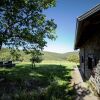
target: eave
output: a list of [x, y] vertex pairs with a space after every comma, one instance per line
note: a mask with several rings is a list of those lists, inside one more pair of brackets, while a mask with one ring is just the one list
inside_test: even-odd
[[[75, 50], [80, 48], [81, 45], [79, 44], [83, 35], [84, 35], [85, 37], [84, 32], [81, 32], [85, 30], [83, 29], [85, 29], [83, 24], [87, 21], [88, 23], [88, 21], [91, 17], [92, 16], [96, 14], [98, 13], [96, 12], [100, 12], [100, 4], [90, 10], [84, 14], [77, 18], [76, 24], [76, 28], [75, 39], [75, 43], [74, 48]], [[92, 24], [90, 23], [91, 24], [87, 24], [87, 26]], [[100, 19], [100, 18], [99, 17], [99, 19]], [[86, 33], [85, 32], [85, 34], [86, 34]], [[83, 42], [83, 44], [84, 44], [84, 43]]]

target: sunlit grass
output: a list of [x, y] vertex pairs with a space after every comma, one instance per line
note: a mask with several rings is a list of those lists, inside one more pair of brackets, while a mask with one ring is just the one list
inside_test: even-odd
[[[37, 66], [45, 64], [51, 64], [49, 65], [53, 64], [58, 65], [64, 65], [68, 67], [66, 68], [74, 68], [72, 67], [77, 65], [77, 64], [73, 62], [65, 61], [55, 61], [50, 60], [46, 61], [42, 61], [41, 63], [36, 64]], [[20, 63], [16, 64], [19, 65], [31, 64], [31, 62], [22, 62]]]
[[[38, 64], [36, 64], [36, 66], [33, 70], [32, 67], [31, 62], [24, 62], [18, 63], [17, 62], [16, 67], [12, 68], [0, 68], [0, 75], [4, 75], [2, 76], [6, 78], [6, 80], [0, 86], [0, 91], [1, 98], [3, 94], [6, 94], [6, 90], [9, 89], [12, 91], [9, 92], [8, 90], [7, 95], [8, 95], [15, 100], [35, 100], [72, 100], [73, 96], [74, 98], [74, 93], [73, 89], [70, 85], [71, 75], [71, 71], [73, 70], [73, 66], [77, 65], [76, 64], [71, 62], [61, 61], [43, 61], [42, 63]], [[7, 89], [3, 89], [6, 87], [7, 87]], [[13, 90], [11, 89], [13, 88], [16, 90]], [[10, 84], [10, 86], [7, 85]], [[25, 99], [26, 98], [28, 99]]]

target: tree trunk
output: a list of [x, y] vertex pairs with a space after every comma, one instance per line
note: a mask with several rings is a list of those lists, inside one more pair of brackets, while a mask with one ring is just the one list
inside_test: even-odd
[[35, 62], [34, 64], [34, 69], [35, 67]]
[[2, 41], [0, 41], [0, 51], [2, 47]]
[[35, 64], [36, 63], [32, 62], [32, 69], [35, 68]]
[[33, 68], [33, 61], [32, 63], [32, 70]]

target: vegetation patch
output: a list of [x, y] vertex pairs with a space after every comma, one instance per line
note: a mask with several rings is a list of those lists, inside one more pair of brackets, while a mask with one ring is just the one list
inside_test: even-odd
[[75, 95], [73, 88], [73, 87], [70, 86], [70, 82], [71, 78], [70, 74], [73, 69], [72, 69], [68, 67], [63, 64], [64, 65], [50, 64], [41, 64], [37, 66], [33, 69], [32, 70], [31, 64], [19, 64], [14, 68], [8, 69], [4, 68], [0, 68], [0, 77], [3, 77], [4, 79], [4, 80], [0, 82], [0, 99], [3, 100], [70, 100], [74, 99]]

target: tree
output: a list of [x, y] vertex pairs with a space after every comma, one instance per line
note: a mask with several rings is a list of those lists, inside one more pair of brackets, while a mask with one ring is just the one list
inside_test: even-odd
[[46, 46], [47, 42], [46, 43], [46, 38], [48, 38], [52, 40], [56, 38], [55, 30], [57, 26], [54, 22], [54, 20], [53, 19], [49, 20], [47, 20], [45, 14], [44, 16], [43, 11], [49, 8], [50, 7], [54, 7], [56, 2], [56, 0], [1, 0], [0, 3], [0, 49], [1, 49], [3, 44], [12, 49], [18, 49], [19, 47], [23, 47], [24, 50], [39, 50], [39, 51], [43, 50], [44, 46]]
[[32, 62], [32, 68], [35, 68], [35, 63], [40, 63], [42, 60], [42, 53], [40, 51], [36, 50], [35, 51], [31, 51], [31, 57], [30, 61]]
[[14, 50], [8, 53], [11, 53], [12, 60], [15, 61], [20, 61], [21, 60], [21, 56], [20, 51]]
[[67, 61], [78, 63], [79, 63], [79, 55], [77, 54], [69, 54], [67, 57]]

